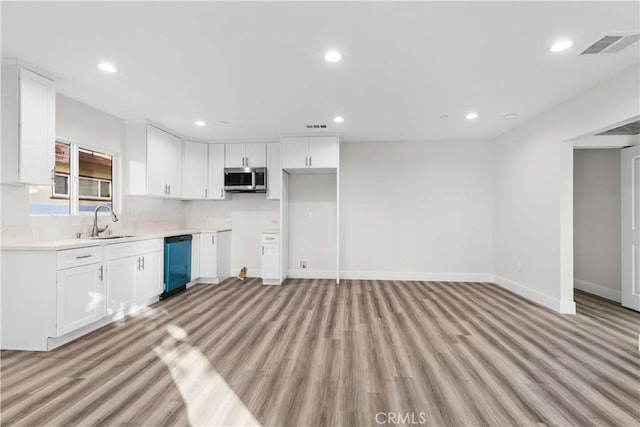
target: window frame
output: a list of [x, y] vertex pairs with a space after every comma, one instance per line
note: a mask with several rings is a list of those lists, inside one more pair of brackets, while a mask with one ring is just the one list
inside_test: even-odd
[[[111, 156], [111, 171], [112, 175], [111, 184], [111, 203], [113, 211], [119, 211], [120, 200], [119, 169], [119, 153], [112, 150], [94, 146], [90, 144], [81, 144], [75, 141], [60, 137], [55, 137], [55, 143], [60, 143], [68, 145], [70, 150], [70, 161], [69, 165], [70, 171], [68, 175], [69, 183], [69, 195], [63, 195], [54, 194], [55, 188], [53, 180], [51, 184], [52, 188], [52, 198], [69, 198], [69, 216], [86, 216], [93, 215], [93, 212], [80, 211], [80, 205], [79, 182], [80, 178], [79, 173], [79, 149], [94, 151]], [[83, 200], [101, 201], [108, 202], [108, 198], [91, 198], [83, 197]], [[86, 177], [81, 177], [85, 179], [96, 179], [98, 182], [98, 190], [100, 194], [100, 182], [107, 181], [94, 178]], [[107, 212], [103, 210], [98, 213], [103, 216], [111, 215]], [[56, 173], [54, 167], [54, 177]]]

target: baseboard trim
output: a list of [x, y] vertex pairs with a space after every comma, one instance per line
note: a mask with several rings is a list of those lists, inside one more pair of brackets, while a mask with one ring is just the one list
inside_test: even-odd
[[287, 278], [300, 279], [336, 279], [336, 270], [318, 270], [298, 269], [293, 270], [289, 270]]
[[371, 272], [365, 271], [345, 271], [341, 273], [341, 279], [352, 280], [386, 280], [409, 281], [438, 281], [461, 282], [492, 282], [492, 275], [488, 273], [454, 273], [432, 272], [387, 272], [375, 271]]
[[529, 300], [551, 309], [562, 314], [575, 314], [576, 312], [575, 302], [572, 300], [559, 300], [527, 287], [524, 285], [498, 275], [493, 275], [493, 282], [499, 286], [516, 294]]
[[574, 279], [574, 288], [607, 299], [620, 303], [621, 301], [621, 292], [604, 286], [578, 279]]

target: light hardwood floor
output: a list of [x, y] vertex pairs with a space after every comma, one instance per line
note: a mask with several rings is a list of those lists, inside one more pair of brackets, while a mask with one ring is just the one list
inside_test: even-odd
[[77, 341], [47, 353], [5, 351], [1, 352], [1, 416], [3, 425], [105, 425], [204, 425], [341, 426], [378, 425], [375, 421], [414, 422], [432, 426], [589, 425], [635, 426], [640, 424], [640, 361], [638, 349], [640, 315], [600, 298], [576, 291], [577, 315], [559, 315], [490, 284], [430, 282], [344, 281], [338, 289], [330, 280], [291, 280], [281, 287], [261, 287], [255, 278], [242, 282], [232, 278], [219, 286], [197, 285], [182, 294], [156, 304], [137, 315], [101, 329]]

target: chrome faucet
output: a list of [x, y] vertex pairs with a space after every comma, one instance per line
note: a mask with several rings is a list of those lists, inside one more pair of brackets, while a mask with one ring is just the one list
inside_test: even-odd
[[113, 222], [117, 222], [119, 220], [117, 216], [113, 210], [107, 205], [98, 205], [94, 211], [94, 218], [92, 230], [90, 236], [93, 237], [99, 237], [99, 233], [103, 232], [110, 226], [108, 225], [102, 228], [99, 227], [97, 222], [98, 218], [98, 211], [103, 208], [107, 209], [111, 214]]

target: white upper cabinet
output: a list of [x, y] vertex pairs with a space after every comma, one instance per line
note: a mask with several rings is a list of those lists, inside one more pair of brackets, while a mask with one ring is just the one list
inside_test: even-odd
[[227, 196], [224, 190], [224, 179], [225, 157], [225, 144], [209, 144], [208, 149], [208, 185], [207, 198], [213, 200], [218, 200], [225, 199]]
[[258, 167], [267, 167], [266, 150], [266, 143], [249, 143], [245, 145], [246, 147], [246, 166], [255, 168]]
[[266, 199], [280, 199], [282, 190], [282, 172], [280, 150], [280, 143], [267, 143], [267, 188]]
[[336, 137], [311, 137], [309, 140], [309, 168], [338, 168], [338, 141]]
[[302, 169], [308, 167], [309, 145], [309, 137], [288, 137], [281, 140], [282, 148], [282, 156], [281, 160], [283, 169]]
[[286, 137], [281, 139], [282, 149], [282, 168], [286, 170], [293, 171], [305, 169], [312, 169], [316, 171], [334, 171], [338, 166], [338, 161], [339, 145], [338, 138], [333, 136], [314, 136], [310, 137]]
[[183, 165], [183, 143], [180, 138], [167, 132], [143, 122], [141, 123], [128, 123], [126, 130], [125, 159], [126, 183], [127, 195], [146, 195], [163, 197], [182, 198]]
[[266, 167], [266, 143], [248, 143], [244, 144], [240, 143], [234, 143], [230, 144], [225, 144], [225, 167], [230, 168], [253, 167]]
[[54, 82], [25, 68], [15, 65], [2, 66], [2, 183], [22, 183], [48, 185], [52, 183], [55, 153], [55, 86]]
[[185, 141], [184, 144], [183, 169], [183, 184], [182, 199], [206, 199], [208, 195], [208, 144], [204, 143]]

